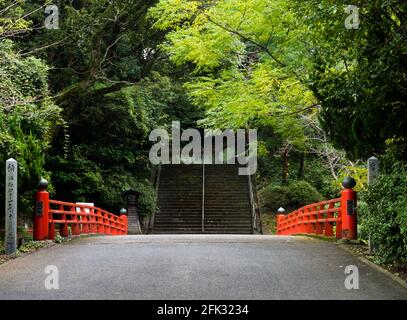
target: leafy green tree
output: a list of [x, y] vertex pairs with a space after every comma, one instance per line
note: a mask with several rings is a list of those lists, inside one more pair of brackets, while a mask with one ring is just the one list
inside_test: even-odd
[[[299, 69], [303, 68], [297, 52], [290, 51], [290, 56], [284, 53], [300, 34], [294, 31], [289, 37], [282, 36], [287, 33], [289, 26], [294, 23], [292, 12], [288, 11], [286, 1], [275, 1], [271, 2], [255, 0], [247, 1], [193, 1], [186, 3], [173, 0], [163, 0], [148, 12], [154, 23], [153, 27], [167, 32], [166, 41], [161, 47], [170, 54], [170, 59], [178, 66], [189, 63], [194, 65], [194, 73], [192, 79], [186, 85], [195, 104], [206, 107], [206, 115], [201, 124], [208, 127], [225, 128], [240, 128], [255, 123], [259, 125], [270, 125], [290, 143], [300, 145], [305, 142], [301, 123], [295, 115], [290, 116], [291, 112], [314, 105], [316, 101], [311, 91], [301, 84], [296, 74]], [[284, 114], [283, 119], [274, 116]]]
[[[311, 59], [313, 66], [309, 71], [310, 77], [310, 87], [322, 105], [320, 115], [324, 129], [336, 147], [345, 149], [351, 157], [365, 159], [374, 154], [384, 153], [387, 139], [396, 139], [401, 148], [405, 148], [406, 143], [407, 123], [405, 113], [407, 97], [406, 95], [407, 41], [406, 17], [407, 5], [406, 1], [392, 0], [353, 1], [352, 4], [358, 6], [360, 23], [358, 29], [346, 29], [344, 23], [347, 15], [343, 10], [349, 3], [348, 1], [309, 0], [296, 2], [299, 22], [308, 27], [308, 37], [312, 51]], [[400, 158], [406, 160], [406, 153], [401, 153]]]
[[194, 104], [199, 107], [204, 107], [205, 117], [197, 123], [205, 127], [221, 129], [230, 128], [258, 128], [270, 134], [269, 138], [274, 141], [273, 154], [278, 154], [281, 159], [281, 171], [280, 178], [283, 183], [288, 183], [290, 153], [294, 150], [300, 153], [305, 151], [310, 147], [301, 113], [312, 112], [318, 105], [313, 93], [302, 82], [301, 72], [306, 66], [307, 61], [301, 57], [301, 50], [304, 46], [301, 37], [301, 27], [296, 22], [288, 1], [190, 1], [186, 3], [174, 0], [162, 0], [148, 12], [156, 29], [166, 32], [166, 41], [159, 47], [169, 54], [169, 59], [177, 66], [192, 65], [193, 71], [185, 86]]
[[[91, 201], [116, 213], [125, 203], [120, 193], [131, 188], [143, 192], [141, 199], [141, 214], [148, 215], [154, 210], [155, 196], [150, 181], [150, 164], [148, 160], [149, 143], [148, 136], [152, 129], [170, 124], [172, 120], [179, 118], [190, 124], [194, 123], [197, 117], [178, 82], [172, 80], [166, 75], [177, 71], [166, 63], [157, 45], [162, 39], [162, 33], [150, 30], [145, 17], [147, 10], [156, 1], [138, 1], [134, 0], [118, 1], [97, 0], [91, 1], [56, 1], [60, 13], [58, 30], [37, 28], [18, 44], [24, 55], [35, 55], [50, 63], [50, 86], [56, 103], [62, 108], [62, 114], [65, 124], [52, 132], [51, 148], [46, 155], [46, 167], [51, 173], [51, 179], [56, 189], [55, 198], [72, 201]], [[43, 5], [42, 1], [26, 1], [25, 12], [35, 11], [30, 17], [34, 26], [43, 25], [45, 16], [43, 10], [36, 10]]]
[[[0, 191], [0, 198], [4, 200], [5, 160], [11, 157], [15, 158], [19, 164], [19, 198], [20, 202], [19, 213], [26, 216], [32, 214], [32, 197], [41, 176], [49, 176], [44, 168], [45, 164], [45, 154], [48, 149], [53, 128], [62, 122], [60, 115], [60, 110], [50, 99], [48, 87], [48, 66], [42, 61], [33, 57], [22, 57], [14, 51], [12, 40], [0, 40], [0, 47], [0, 164]], [[1, 214], [2, 219], [5, 214]], [[0, 207], [3, 212], [4, 208]]]

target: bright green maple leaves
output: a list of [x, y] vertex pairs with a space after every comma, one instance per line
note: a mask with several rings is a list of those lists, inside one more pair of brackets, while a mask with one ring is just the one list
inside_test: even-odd
[[154, 19], [154, 27], [168, 32], [165, 42], [162, 46], [176, 65], [189, 64], [193, 66], [193, 73], [186, 85], [195, 104], [206, 108], [206, 117], [201, 122], [202, 126], [216, 128], [233, 128], [270, 126], [286, 140], [300, 147], [304, 145], [305, 139], [301, 119], [297, 113], [317, 102], [312, 93], [302, 82], [305, 77], [302, 72], [308, 62], [305, 55], [307, 42], [303, 35], [303, 31], [296, 21], [288, 2], [280, 0], [272, 1], [257, 0], [191, 1], [162, 0], [150, 12], [150, 18]]

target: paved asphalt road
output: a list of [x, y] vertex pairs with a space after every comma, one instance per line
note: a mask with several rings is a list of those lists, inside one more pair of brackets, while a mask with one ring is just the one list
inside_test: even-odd
[[[273, 236], [198, 236], [172, 236], [150, 235], [148, 236], [126, 236], [81, 238], [62, 245], [57, 245], [8, 262], [0, 267], [0, 299], [407, 299], [407, 290], [385, 275], [373, 269], [334, 244], [309, 238]], [[359, 269], [360, 282], [358, 290], [346, 290], [344, 283], [346, 276], [344, 270], [347, 265], [356, 265]], [[46, 276], [44, 270], [47, 265], [56, 265], [59, 271], [59, 290], [46, 290], [44, 283]]]

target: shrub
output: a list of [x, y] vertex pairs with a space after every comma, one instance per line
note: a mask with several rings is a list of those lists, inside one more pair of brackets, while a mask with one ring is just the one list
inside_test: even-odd
[[322, 195], [312, 186], [308, 182], [304, 181], [297, 181], [286, 186], [274, 185], [272, 184], [266, 187], [259, 192], [259, 197], [260, 203], [262, 207], [274, 212], [281, 206], [286, 209], [287, 213], [308, 204], [317, 202], [322, 200]]
[[363, 211], [363, 219], [362, 224], [365, 231], [371, 235], [373, 241], [379, 244], [379, 250], [377, 254], [380, 263], [403, 263], [407, 261], [407, 169], [407, 165], [398, 163], [393, 166], [393, 170], [389, 173], [381, 175], [375, 184], [369, 187], [367, 191], [364, 195], [364, 201], [366, 201], [366, 207]]
[[261, 190], [259, 193], [259, 199], [261, 207], [269, 210], [273, 212], [277, 212], [277, 209], [281, 206], [286, 207], [290, 200], [288, 192], [288, 188], [285, 186], [273, 185], [269, 185]]
[[291, 197], [291, 203], [294, 207], [294, 209], [299, 208], [308, 204], [318, 202], [322, 200], [322, 195], [311, 185], [305, 181], [297, 181], [292, 183], [288, 185], [288, 190]]

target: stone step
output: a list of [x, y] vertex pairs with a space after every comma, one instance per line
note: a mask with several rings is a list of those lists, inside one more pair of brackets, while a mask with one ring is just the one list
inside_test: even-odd
[[202, 219], [202, 217], [188, 217], [184, 218], [172, 216], [173, 217], [167, 216], [169, 217], [159, 217], [161, 218], [156, 217], [155, 222], [156, 223], [162, 223], [178, 221], [188, 221], [192, 223], [201, 223]]
[[166, 227], [161, 228], [159, 227], [154, 228], [155, 232], [160, 231], [170, 231], [174, 232], [189, 231], [193, 231], [197, 233], [200, 232], [202, 232], [202, 228], [203, 227], [199, 226], [193, 228], [185, 226], [173, 226], [171, 225]]
[[165, 202], [171, 203], [175, 201], [187, 201], [194, 202], [198, 200], [202, 200], [202, 194], [196, 195], [192, 195], [178, 194], [180, 195], [174, 194], [168, 194], [164, 195], [160, 195], [158, 196], [158, 200], [167, 201]]
[[[213, 219], [205, 218], [205, 224], [212, 224], [233, 225], [238, 225], [242, 224], [245, 225], [251, 225], [251, 220], [242, 220], [244, 219], [239, 220], [217, 219]], [[194, 223], [200, 224], [202, 223], [202, 219], [181, 219], [172, 218], [168, 219], [155, 219], [155, 223], [158, 225], [167, 224], [187, 223], [196, 224]]]
[[197, 205], [199, 204], [193, 205], [191, 205], [183, 203], [177, 203], [179, 204], [163, 205], [158, 204], [158, 211], [161, 212], [165, 210], [173, 211], [177, 211], [179, 210], [184, 213], [187, 214], [189, 210], [193, 212], [202, 211], [202, 206]]
[[250, 215], [250, 208], [248, 207], [238, 207], [234, 206], [234, 207], [227, 208], [213, 207], [211, 208], [205, 207], [204, 213], [207, 214], [224, 214], [232, 212], [234, 212], [237, 214], [243, 214]]
[[[233, 203], [221, 202], [219, 203], [205, 203], [205, 212], [209, 211], [224, 210], [230, 211], [231, 210], [242, 210], [246, 211], [250, 209], [250, 206], [244, 203]], [[195, 211], [197, 210], [201, 210], [202, 206], [194, 205], [193, 205], [186, 203], [178, 202], [180, 203], [167, 204], [163, 204], [159, 203], [158, 206], [160, 211], [168, 209], [169, 210], [175, 210], [180, 209], [183, 211], [191, 210]]]
[[249, 201], [245, 201], [241, 199], [231, 200], [232, 199], [218, 200], [211, 200], [209, 199], [203, 203], [205, 203], [205, 208], [209, 208], [207, 207], [214, 208], [218, 207], [225, 208], [226, 206], [231, 207], [237, 207], [235, 206], [242, 207], [250, 207], [248, 203], [247, 202]]
[[[163, 165], [160, 177], [158, 192], [158, 202], [159, 210], [156, 214], [154, 221], [153, 233], [202, 233], [202, 165]], [[211, 233], [228, 234], [232, 233], [247, 234], [252, 234], [252, 224], [251, 209], [248, 192], [247, 177], [238, 175], [238, 165], [205, 165], [205, 233]]]
[[156, 215], [156, 218], [177, 218], [183, 218], [187, 219], [192, 218], [200, 218], [202, 217], [201, 213], [192, 214], [184, 215], [186, 214], [181, 214], [174, 212], [170, 212], [166, 213], [160, 213]]
[[[155, 222], [158, 223], [172, 223], [183, 222], [200, 223], [202, 222], [202, 218], [195, 217], [183, 218], [177, 218], [173, 217], [161, 218], [156, 217]], [[208, 217], [204, 217], [206, 218], [204, 219], [205, 223], [222, 223], [229, 224], [227, 223], [240, 224], [244, 224], [251, 223], [251, 219], [237, 219], [231, 218], [233, 219], [223, 218], [216, 218], [216, 219]]]
[[189, 231], [191, 232], [183, 231], [155, 231], [152, 233], [157, 234], [163, 234], [167, 235], [180, 234], [211, 234], [215, 235], [230, 234], [243, 235], [252, 234], [252, 232], [245, 231], [241, 231], [237, 230], [238, 231], [224, 232], [220, 232], [216, 231], [212, 232], [207, 232], [201, 233], [203, 232], [199, 232]]

